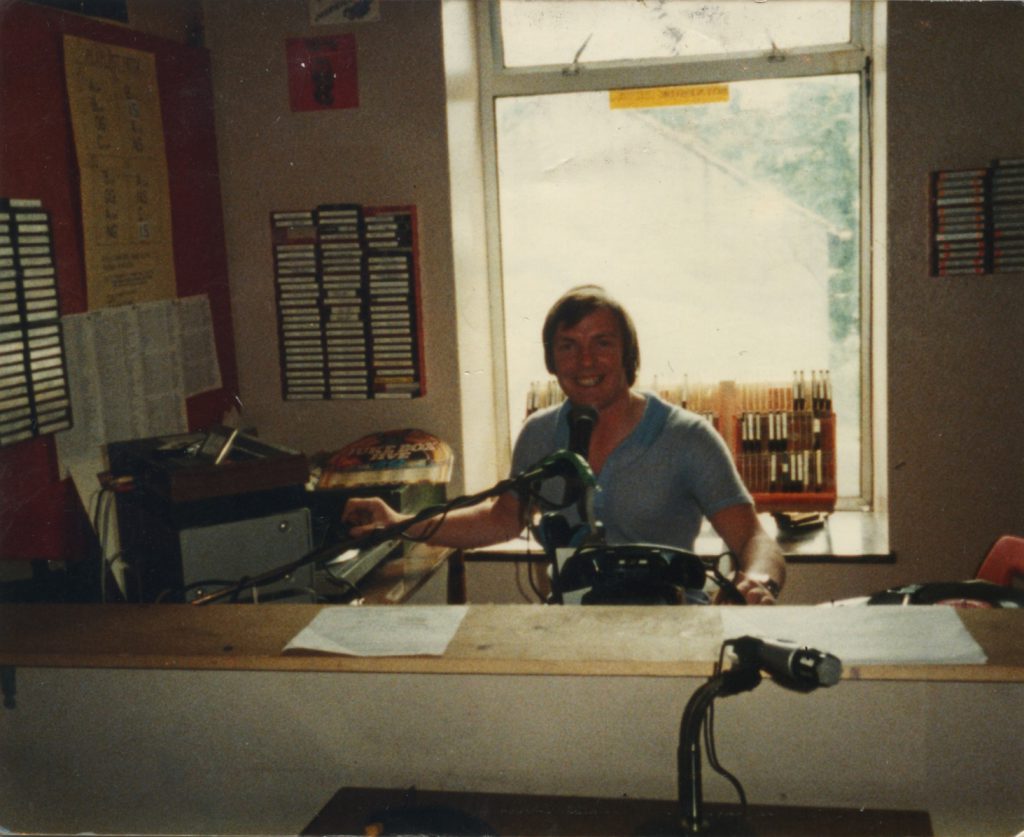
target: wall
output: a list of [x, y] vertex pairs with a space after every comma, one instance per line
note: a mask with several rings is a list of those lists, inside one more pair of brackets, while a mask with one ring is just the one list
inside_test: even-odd
[[[416, 426], [445, 439], [461, 454], [460, 388], [456, 348], [445, 116], [445, 81], [441, 56], [440, 4], [436, 2], [387, 2], [381, 5], [380, 20], [345, 26], [309, 26], [307, 3], [275, 0], [216, 0], [205, 5], [206, 42], [213, 56], [222, 188], [225, 194], [225, 222], [234, 311], [239, 327], [236, 333], [244, 423], [257, 427], [263, 437], [308, 453], [335, 449], [372, 431]], [[320, 203], [353, 202], [369, 205], [414, 204], [418, 208], [427, 397], [411, 401], [284, 402], [281, 398], [269, 216], [273, 210], [311, 209]], [[285, 54], [287, 38], [337, 35], [344, 32], [355, 34], [359, 85], [359, 108], [293, 114], [289, 106]]]
[[890, 385], [892, 536], [907, 571], [955, 576], [969, 573], [992, 540], [1004, 533], [1024, 534], [1024, 360], [1020, 347], [1024, 326], [1024, 275], [1017, 273], [978, 279], [937, 279], [927, 276], [927, 176], [931, 170], [985, 166], [998, 157], [1024, 157], [1024, 77], [1020, 72], [1020, 44], [1024, 42], [1024, 6], [1018, 3], [895, 4], [891, 5], [889, 191], [890, 276]]
[[161, 0], [127, 0], [128, 16], [128, 25], [136, 30], [183, 43], [191, 43], [195, 38], [202, 38], [203, 15], [202, 0], [176, 0], [172, 3]]
[[[694, 678], [378, 675], [231, 672], [22, 670], [18, 670], [18, 708], [0, 711], [4, 758], [0, 760], [0, 825], [14, 831], [58, 833], [297, 834], [343, 785], [659, 798], [674, 798], [679, 721], [690, 694], [702, 681]], [[716, 701], [715, 726], [718, 756], [756, 803], [929, 809], [936, 835], [1013, 835], [1021, 828], [1019, 753], [991, 733], [991, 718], [1005, 718], [1024, 697], [1022, 684], [989, 684], [844, 681], [836, 687], [802, 696], [767, 681], [751, 693]], [[705, 798], [734, 802], [736, 793], [704, 761]]]

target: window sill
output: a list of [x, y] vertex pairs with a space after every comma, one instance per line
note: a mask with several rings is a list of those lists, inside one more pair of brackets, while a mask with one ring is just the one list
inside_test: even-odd
[[[821, 564], [893, 564], [896, 558], [888, 544], [888, 516], [883, 513], [860, 511], [836, 511], [829, 515], [820, 528], [798, 533], [780, 531], [775, 519], [769, 514], [760, 514], [759, 518], [766, 531], [777, 540], [788, 563]], [[545, 561], [546, 557], [540, 546], [531, 538], [521, 537], [509, 542], [466, 550], [464, 556], [466, 560], [492, 562], [527, 560]], [[704, 526], [694, 545], [694, 550], [701, 558], [713, 558], [728, 552], [725, 544], [706, 520]]]
[[[829, 514], [821, 527], [801, 532], [782, 531], [771, 514], [761, 514], [759, 517], [766, 531], [777, 540], [788, 563], [844, 563], [889, 564], [895, 562], [895, 556], [889, 547], [888, 528], [888, 516], [884, 513], [865, 511], [837, 511]], [[706, 522], [695, 544], [695, 552], [704, 557], [721, 554], [727, 551], [724, 543]]]

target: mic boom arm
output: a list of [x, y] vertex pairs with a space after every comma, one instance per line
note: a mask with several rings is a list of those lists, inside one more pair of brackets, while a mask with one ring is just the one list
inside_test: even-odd
[[[721, 657], [713, 676], [696, 690], [687, 703], [680, 725], [677, 753], [677, 787], [682, 830], [688, 834], [701, 834], [709, 832], [709, 824], [704, 815], [701, 766], [700, 731], [709, 722], [708, 715], [715, 698], [735, 695], [752, 690], [760, 684], [762, 668], [780, 684], [801, 692], [812, 691], [819, 686], [828, 687], [839, 682], [843, 666], [838, 657], [815, 649], [782, 641], [772, 641], [750, 635], [724, 641], [721, 654], [731, 647], [736, 655], [736, 663], [728, 670], [721, 670]], [[740, 784], [713, 759], [712, 765], [734, 785], [740, 794], [741, 802], [745, 804], [745, 795]], [[713, 733], [708, 729], [707, 738], [712, 741]]]
[[[353, 548], [367, 548], [404, 535], [407, 530], [419, 523], [454, 510], [475, 505], [491, 497], [495, 497], [513, 490], [523, 497], [536, 494], [540, 482], [555, 477], [564, 477], [571, 483], [578, 483], [584, 493], [583, 501], [587, 504], [589, 514], [593, 509], [593, 495], [596, 489], [596, 480], [588, 464], [577, 454], [564, 450], [559, 450], [524, 470], [519, 474], [500, 481], [493, 486], [473, 495], [463, 495], [448, 502], [427, 507], [400, 523], [378, 529], [361, 538], [352, 538], [317, 549], [295, 560], [253, 576], [244, 577], [231, 586], [200, 596], [191, 601], [191, 605], [203, 605], [226, 598], [238, 596], [243, 590], [275, 582], [292, 574], [303, 566], [333, 559], [340, 553]], [[566, 504], [577, 501], [573, 496]]]

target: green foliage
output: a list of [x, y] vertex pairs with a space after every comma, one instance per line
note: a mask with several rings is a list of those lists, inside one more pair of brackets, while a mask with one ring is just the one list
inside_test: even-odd
[[857, 76], [743, 82], [730, 85], [730, 100], [726, 103], [656, 109], [650, 113], [754, 181], [769, 183], [795, 203], [827, 220], [838, 232], [831, 243], [829, 289], [832, 336], [836, 345], [846, 345], [859, 330], [859, 156], [860, 150], [859, 81]]

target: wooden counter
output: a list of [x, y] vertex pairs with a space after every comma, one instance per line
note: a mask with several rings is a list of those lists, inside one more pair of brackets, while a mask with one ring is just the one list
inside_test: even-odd
[[[0, 666], [75, 668], [424, 673], [457, 674], [664, 676], [709, 677], [723, 637], [719, 607], [549, 607], [533, 605], [469, 605], [467, 615], [445, 654], [439, 657], [358, 657], [281, 651], [324, 605], [217, 605], [201, 607], [186, 605], [45, 605], [0, 605]], [[987, 682], [1024, 682], [1024, 610], [958, 610], [960, 618], [989, 657], [984, 665], [866, 665], [846, 667], [846, 679]], [[877, 608], [864, 607], [865, 620]]]

